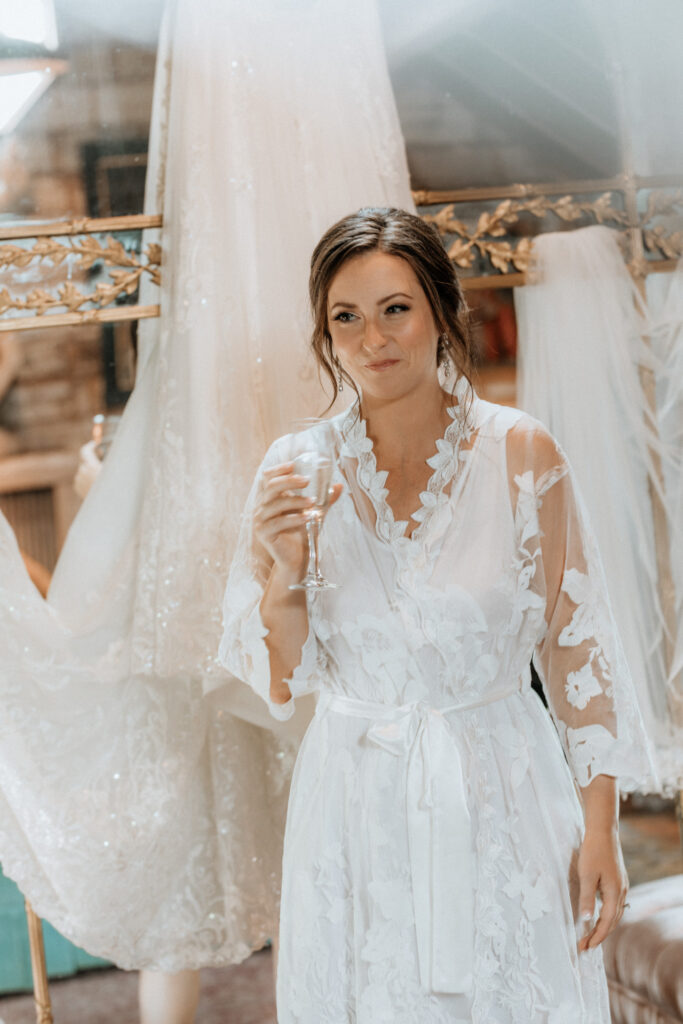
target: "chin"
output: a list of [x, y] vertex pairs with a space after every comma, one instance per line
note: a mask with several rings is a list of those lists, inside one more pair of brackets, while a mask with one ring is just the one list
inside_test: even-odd
[[396, 380], [392, 381], [386, 380], [377, 380], [375, 379], [369, 382], [362, 382], [360, 386], [361, 391], [364, 397], [387, 400], [388, 399], [399, 399], [409, 394], [412, 388], [406, 386], [405, 382]]

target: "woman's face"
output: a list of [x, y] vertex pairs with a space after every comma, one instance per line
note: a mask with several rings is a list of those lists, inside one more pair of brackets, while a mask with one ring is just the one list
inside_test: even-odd
[[427, 383], [432, 384], [437, 380], [436, 355], [439, 333], [427, 298], [412, 267], [403, 258], [376, 251], [353, 257], [343, 265], [333, 279], [329, 290], [327, 307], [328, 327], [336, 357], [366, 397], [397, 399]]

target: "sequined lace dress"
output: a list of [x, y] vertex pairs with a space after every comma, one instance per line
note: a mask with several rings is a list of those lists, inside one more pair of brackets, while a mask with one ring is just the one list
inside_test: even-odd
[[412, 206], [402, 140], [374, 4], [366, 0], [170, 0], [160, 46], [151, 139], [148, 213], [164, 213], [161, 318], [141, 323], [141, 352], [136, 385], [102, 472], [79, 512], [59, 560], [47, 604], [29, 582], [11, 530], [0, 514], [0, 862], [38, 911], [76, 944], [128, 968], [180, 969], [239, 961], [276, 931], [282, 836], [293, 744], [251, 722], [273, 722], [258, 701], [217, 663], [222, 599], [246, 495], [265, 448], [297, 417], [315, 415], [327, 404], [306, 348], [309, 329], [306, 289], [310, 254], [321, 233], [340, 217], [365, 204]]

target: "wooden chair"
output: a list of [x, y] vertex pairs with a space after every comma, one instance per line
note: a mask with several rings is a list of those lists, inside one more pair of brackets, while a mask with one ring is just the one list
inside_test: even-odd
[[54, 1024], [49, 989], [42, 926], [41, 920], [35, 913], [27, 900], [25, 904], [29, 937], [33, 983], [33, 990], [37, 1024]]

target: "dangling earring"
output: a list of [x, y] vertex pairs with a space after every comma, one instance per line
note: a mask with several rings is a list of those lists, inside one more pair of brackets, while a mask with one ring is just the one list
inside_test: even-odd
[[448, 353], [448, 336], [444, 334], [440, 336], [439, 341], [438, 352], [444, 365], [443, 366], [443, 371], [444, 377], [449, 377], [451, 370], [451, 362]]
[[338, 392], [343, 392], [343, 378], [341, 365], [337, 359], [336, 362], [338, 373]]

